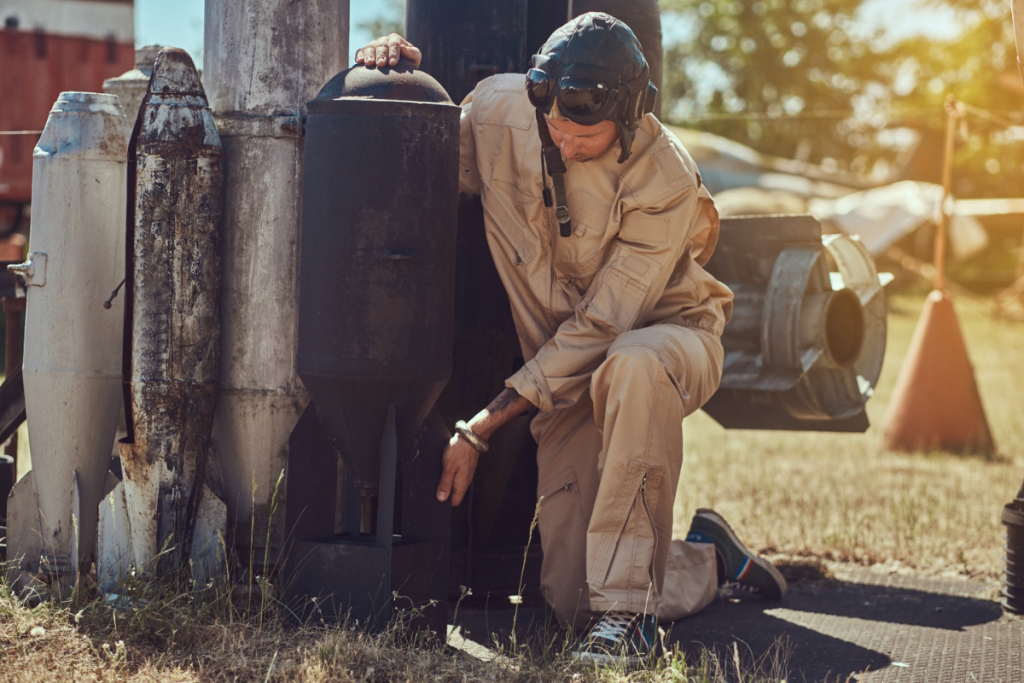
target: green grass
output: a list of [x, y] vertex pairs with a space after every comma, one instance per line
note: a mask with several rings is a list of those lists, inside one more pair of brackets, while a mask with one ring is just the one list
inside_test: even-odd
[[[923, 297], [898, 297], [892, 302], [886, 363], [875, 397], [867, 404], [872, 426], [866, 434], [837, 434], [725, 431], [701, 412], [685, 421], [686, 449], [676, 532], [684, 535], [695, 507], [711, 506], [723, 513], [751, 547], [791, 563], [847, 562], [991, 579], [1001, 572], [999, 508], [1013, 497], [1024, 475], [1024, 391], [1019, 380], [1024, 362], [1024, 324], [992, 319], [984, 306], [958, 301], [958, 309], [999, 454], [993, 458], [937, 453], [902, 454], [883, 451], [878, 443], [885, 409], [923, 302]], [[250, 600], [235, 600], [244, 587], [223, 585], [194, 588], [181, 581], [129, 582], [119, 591], [125, 598], [117, 603], [95, 598], [85, 588], [72, 600], [27, 605], [0, 581], [0, 681], [396, 681], [667, 682], [768, 681], [784, 679], [789, 652], [800, 643], [779, 643], [756, 663], [707, 654], [688, 661], [678, 654], [642, 671], [594, 670], [571, 663], [568, 641], [557, 629], [546, 634], [544, 644], [489, 643], [499, 656], [488, 663], [438, 642], [422, 643], [399, 620], [384, 634], [376, 637], [344, 626], [310, 623], [296, 627], [272, 601], [253, 611]]]
[[316, 622], [296, 626], [285, 619], [283, 610], [257, 614], [240, 609], [232, 597], [238, 588], [226, 585], [191, 588], [184, 581], [129, 581], [121, 588], [116, 601], [94, 599], [85, 588], [72, 600], [46, 600], [32, 607], [14, 595], [6, 583], [0, 582], [0, 680], [36, 683], [71, 680], [120, 681], [394, 681], [456, 683], [468, 681], [528, 681], [538, 683], [610, 683], [620, 681], [662, 683], [712, 683], [726, 680], [726, 672], [750, 683], [784, 679], [788, 644], [780, 643], [752, 663], [737, 650], [731, 658], [718, 658], [707, 652], [690, 662], [678, 652], [643, 670], [589, 668], [570, 661], [570, 642], [559, 630], [540, 635], [544, 642], [523, 646], [510, 641], [492, 644], [497, 654], [487, 662], [434, 640], [427, 641], [407, 628], [406, 620], [399, 618], [382, 634], [371, 635], [350, 627]]
[[931, 574], [954, 574], [993, 579], [1002, 571], [1000, 508], [1015, 496], [1024, 475], [1024, 323], [994, 319], [987, 306], [958, 299], [956, 306], [998, 453], [994, 458], [942, 453], [909, 454], [884, 451], [880, 443], [881, 428], [890, 396], [923, 304], [923, 296], [896, 296], [890, 302], [889, 333], [884, 367], [875, 394], [867, 405], [871, 426], [865, 434], [796, 433], [724, 430], [702, 412], [683, 423], [686, 442], [676, 534], [684, 533], [695, 507], [713, 507], [723, 514], [751, 547], [776, 557], [811, 556], [831, 560], [909, 568]]

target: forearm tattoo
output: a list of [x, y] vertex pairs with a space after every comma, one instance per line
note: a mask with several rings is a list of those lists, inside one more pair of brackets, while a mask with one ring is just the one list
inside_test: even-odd
[[[508, 409], [523, 397], [514, 389], [506, 388], [487, 406], [487, 411], [493, 414], [503, 412]], [[518, 412], [525, 412], [525, 408]]]

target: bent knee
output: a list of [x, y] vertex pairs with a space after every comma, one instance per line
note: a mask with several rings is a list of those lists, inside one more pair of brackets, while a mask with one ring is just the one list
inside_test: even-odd
[[626, 373], [630, 375], [638, 373], [659, 373], [665, 370], [661, 356], [661, 349], [651, 344], [640, 341], [631, 341], [620, 337], [609, 349], [604, 360], [599, 367], [597, 372], [604, 375], [620, 373]]

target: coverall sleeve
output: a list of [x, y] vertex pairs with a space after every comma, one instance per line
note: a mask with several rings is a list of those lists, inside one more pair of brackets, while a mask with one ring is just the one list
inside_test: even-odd
[[[561, 324], [553, 337], [540, 348], [535, 356], [506, 381], [506, 386], [514, 389], [544, 412], [573, 405], [589, 388], [591, 375], [605, 358], [609, 348], [618, 335], [642, 325], [661, 298], [670, 279], [677, 280], [682, 277], [697, 286], [700, 278], [687, 275], [687, 269], [694, 268], [703, 272], [699, 265], [709, 258], [717, 237], [718, 218], [709, 194], [696, 184], [665, 197], [660, 203], [624, 212], [618, 235], [613, 241], [608, 258], [575, 308], [574, 314]], [[715, 316], [701, 316], [687, 323], [720, 334], [725, 323]]]
[[460, 121], [460, 150], [459, 173], [459, 191], [463, 193], [480, 194], [482, 183], [476, 160], [476, 147], [472, 119], [472, 110], [473, 92], [470, 92], [460, 105], [462, 110]]

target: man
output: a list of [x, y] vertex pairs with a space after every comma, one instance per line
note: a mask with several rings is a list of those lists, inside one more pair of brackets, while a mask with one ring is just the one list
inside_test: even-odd
[[[505, 391], [468, 422], [460, 422], [446, 451], [437, 500], [460, 504], [490, 436], [507, 421], [535, 407], [540, 410], [530, 426], [538, 445], [542, 591], [562, 624], [580, 627], [597, 621], [576, 652], [578, 658], [602, 664], [643, 659], [655, 648], [658, 615], [671, 620], [699, 610], [715, 596], [717, 572], [766, 597], [781, 598], [786, 584], [771, 564], [747, 551], [721, 517], [709, 510], [697, 511], [688, 543], [670, 542], [682, 457], [682, 420], [710, 398], [721, 380], [723, 353], [720, 337], [731, 310], [732, 293], [703, 269], [718, 239], [718, 215], [693, 161], [679, 141], [650, 114], [656, 93], [639, 43], [628, 26], [604, 13], [587, 13], [558, 29], [538, 52], [527, 75], [503, 74], [483, 80], [462, 104], [460, 188], [482, 195], [488, 244], [509, 298], [526, 365], [507, 379]], [[395, 34], [358, 50], [355, 60], [368, 66], [394, 66], [402, 56], [419, 65], [420, 51]]]

